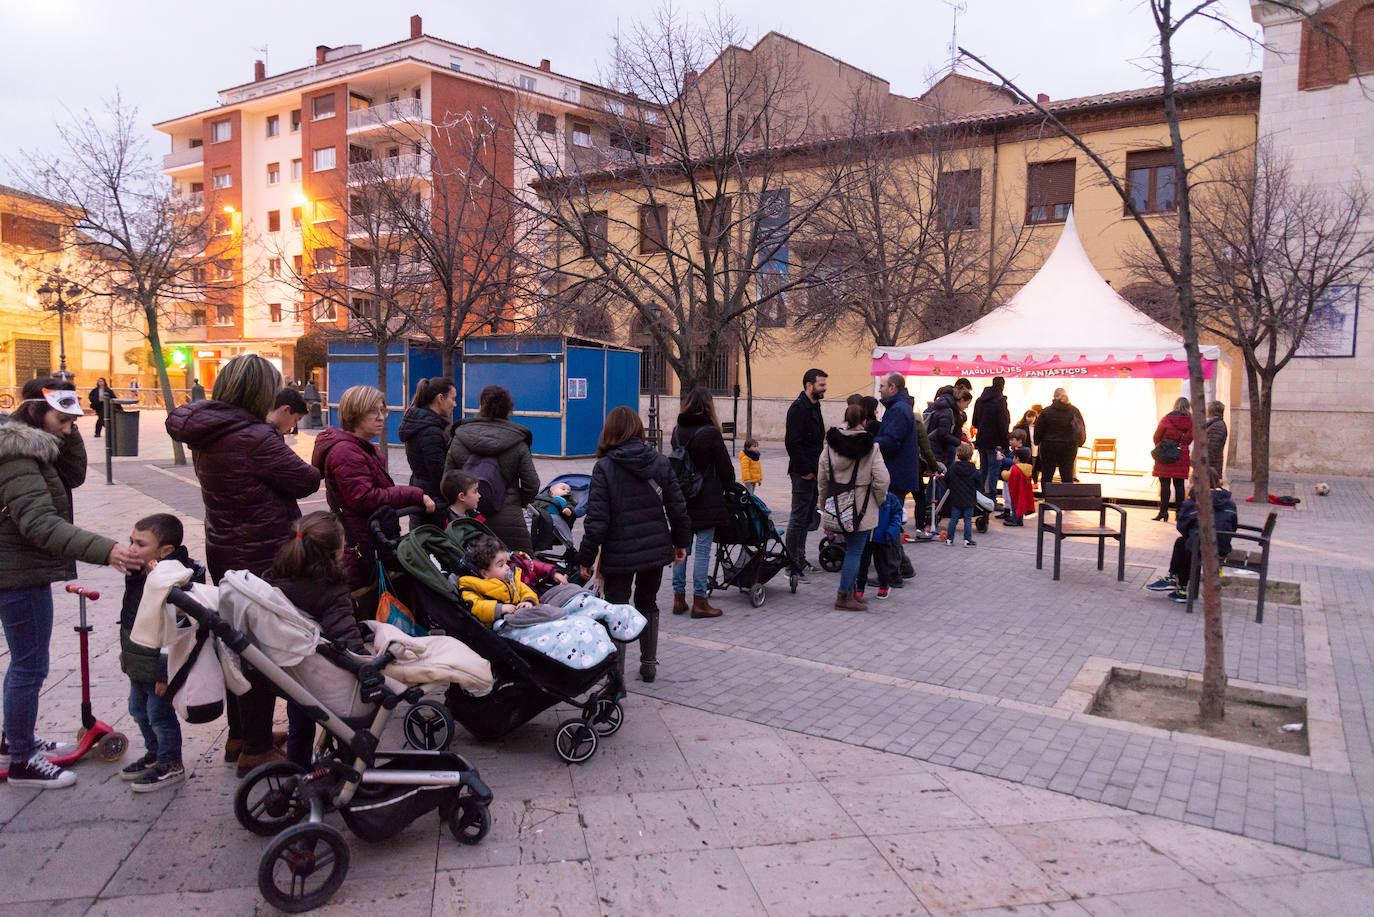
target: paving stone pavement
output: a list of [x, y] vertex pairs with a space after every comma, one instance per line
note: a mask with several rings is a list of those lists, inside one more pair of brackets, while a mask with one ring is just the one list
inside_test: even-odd
[[[918, 914], [1019, 908], [1038, 913], [1157, 913], [1189, 907], [1207, 913], [1354, 913], [1371, 911], [1370, 825], [1374, 823], [1374, 754], [1367, 717], [1374, 704], [1369, 523], [1374, 512], [1368, 481], [1333, 481], [1333, 498], [1282, 511], [1274, 574], [1312, 584], [1321, 609], [1270, 607], [1261, 627], [1239, 603], [1227, 613], [1228, 669], [1233, 677], [1297, 691], [1311, 687], [1302, 616], [1323, 616], [1349, 765], [1347, 774], [1120, 728], [1053, 706], [1090, 658], [1191, 670], [1200, 669], [1201, 621], [1140, 588], [1165, 562], [1173, 531], [1133, 509], [1126, 584], [1095, 570], [1088, 548], [1071, 544], [1060, 584], [1033, 566], [1033, 532], [995, 529], [973, 549], [914, 544], [917, 579], [864, 617], [832, 611], [833, 578], [823, 574], [794, 597], [779, 580], [756, 611], [737, 593], [720, 597], [724, 618], [701, 622], [667, 615], [658, 681], [632, 684], [625, 727], [584, 767], [562, 766], [549, 748], [556, 717], [548, 713], [499, 744], [459, 741], [497, 792], [494, 833], [477, 848], [458, 847], [429, 817], [380, 848], [350, 838], [355, 866], [330, 911], [573, 913]], [[231, 814], [232, 779], [213, 753], [222, 737], [217, 726], [186, 727], [191, 781], [171, 792], [132, 797], [103, 762], [84, 762], [74, 791], [46, 794], [0, 788], [0, 892], [7, 913], [255, 912], [264, 909], [252, 881], [263, 841], [239, 829]], [[76, 493], [79, 522], [117, 537], [141, 514], [167, 508], [198, 519], [201, 507], [189, 469], [169, 467], [145, 423], [145, 459], [118, 460], [113, 489], [96, 478]], [[70, 729], [78, 697], [72, 602], [62, 597], [39, 726], [54, 734]], [[112, 607], [101, 601], [93, 666], [97, 714], [127, 729]], [[773, 474], [760, 492], [784, 520], [786, 483]], [[82, 580], [119, 593], [109, 571], [82, 566]], [[542, 475], [586, 469], [587, 462], [539, 462]], [[202, 529], [191, 525], [187, 541], [199, 553]], [[1244, 506], [1245, 519], [1261, 519], [1265, 507]], [[766, 444], [765, 469], [782, 467]]]

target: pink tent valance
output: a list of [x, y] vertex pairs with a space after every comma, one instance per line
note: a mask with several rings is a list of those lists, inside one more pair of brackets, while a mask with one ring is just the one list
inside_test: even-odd
[[[1107, 378], [1184, 379], [1188, 377], [1187, 362], [1170, 357], [1150, 359], [1140, 354], [1128, 359], [1117, 359], [1113, 354], [1102, 360], [1084, 357], [1078, 359], [1016, 360], [1006, 358], [989, 359], [979, 355], [969, 359], [962, 359], [955, 355], [948, 359], [935, 359], [885, 354], [873, 360], [871, 373], [875, 376], [896, 372], [912, 376], [984, 377], [1001, 376], [1011, 379], [1052, 378]], [[1213, 379], [1217, 361], [1203, 359], [1203, 374], [1205, 379]]]

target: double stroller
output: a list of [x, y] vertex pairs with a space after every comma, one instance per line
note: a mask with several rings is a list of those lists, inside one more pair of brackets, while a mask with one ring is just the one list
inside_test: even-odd
[[716, 555], [708, 584], [709, 592], [734, 587], [747, 593], [752, 607], [761, 607], [766, 600], [765, 584], [781, 571], [787, 569], [789, 589], [793, 593], [797, 592], [798, 579], [792, 559], [771, 518], [771, 512], [765, 503], [737, 482], [726, 487], [725, 498], [731, 519], [730, 525], [717, 528], [715, 534]]
[[[625, 716], [619, 699], [624, 696], [623, 648], [617, 645], [603, 660], [587, 668], [572, 667], [492, 629], [473, 615], [450, 576], [472, 575], [463, 555], [471, 540], [491, 532], [477, 520], [456, 518], [446, 531], [430, 525], [417, 526], [403, 538], [384, 510], [370, 520], [373, 542], [395, 590], [423, 628], [455, 637], [490, 663], [494, 683], [491, 691], [477, 696], [455, 683], [448, 688], [445, 701], [455, 720], [480, 741], [501, 738], [550, 707], [563, 702], [577, 708], [577, 716], [560, 721], [555, 734], [555, 751], [567, 763], [583, 763], [592, 757], [600, 740], [618, 732]], [[401, 509], [399, 516], [414, 515], [419, 508]]]
[[[320, 639], [318, 626], [260, 580], [245, 573], [230, 573], [217, 589], [186, 585], [190, 572], [168, 574], [155, 584], [165, 565], [150, 573], [149, 590], [166, 589], [166, 604], [182, 611], [197, 630], [198, 647], [186, 665], [189, 670], [198, 656], [234, 655], [249, 665], [282, 695], [304, 708], [323, 730], [310, 771], [283, 760], [256, 767], [241, 781], [234, 798], [234, 813], [243, 828], [273, 839], [259, 861], [257, 885], [266, 902], [282, 911], [295, 914], [322, 906], [342, 884], [350, 865], [350, 849], [341, 832], [323, 818], [335, 810], [352, 833], [369, 842], [384, 842], [427, 813], [437, 810], [459, 842], [470, 845], [480, 842], [489, 831], [491, 793], [472, 764], [461, 755], [441, 750], [385, 750], [378, 747], [389, 718], [400, 702], [418, 703], [423, 691], [384, 674], [400, 657], [399, 644], [389, 643], [372, 657], [358, 656]], [[220, 642], [215, 649], [205, 642], [211, 636]]]

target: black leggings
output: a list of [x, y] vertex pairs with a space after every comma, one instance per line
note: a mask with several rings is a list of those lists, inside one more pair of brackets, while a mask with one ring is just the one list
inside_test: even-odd
[[1160, 488], [1159, 514], [1167, 514], [1169, 507], [1169, 496], [1171, 481], [1174, 489], [1174, 508], [1175, 516], [1180, 511], [1184, 496], [1185, 478], [1170, 478], [1159, 478]]
[[[633, 592], [633, 605], [648, 620], [639, 640], [641, 670], [657, 665], [656, 653], [659, 625], [659, 611], [656, 599], [662, 580], [664, 567], [654, 567], [626, 573], [603, 573], [605, 599], [614, 604], [630, 603]], [[622, 643], [620, 667], [623, 674], [624, 655]]]

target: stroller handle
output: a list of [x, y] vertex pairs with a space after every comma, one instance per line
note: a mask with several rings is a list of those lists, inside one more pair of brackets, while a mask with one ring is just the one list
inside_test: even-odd
[[[369, 531], [375, 544], [385, 545], [394, 550], [399, 540], [399, 519], [418, 516], [426, 512], [424, 505], [411, 505], [396, 509], [384, 507], [373, 513], [368, 522]], [[391, 520], [393, 512], [396, 523], [396, 537], [389, 536], [384, 527]]]

